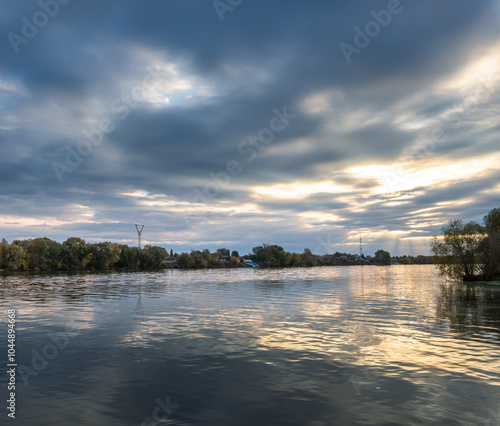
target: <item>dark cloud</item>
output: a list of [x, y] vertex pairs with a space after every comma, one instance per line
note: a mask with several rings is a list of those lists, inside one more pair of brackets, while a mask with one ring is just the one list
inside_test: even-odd
[[[0, 213], [4, 218], [0, 230], [8, 239], [44, 235], [60, 240], [78, 234], [86, 238], [132, 241], [129, 228], [135, 221], [146, 222], [153, 242], [185, 250], [201, 244], [216, 248], [223, 240], [242, 250], [267, 240], [300, 251], [305, 245], [316, 246], [326, 232], [348, 245], [357, 229], [417, 233], [407, 219], [412, 211], [456, 201], [457, 207], [440, 208], [441, 222], [455, 214], [478, 219], [498, 201], [497, 171], [471, 174], [470, 178], [449, 182], [444, 177], [430, 188], [414, 182], [411, 189], [402, 189], [405, 203], [394, 203], [396, 196], [378, 191], [384, 177], [374, 172], [358, 174], [351, 169], [400, 163], [417, 169], [498, 154], [498, 95], [496, 75], [492, 74], [489, 90], [478, 95], [477, 87], [444, 87], [459, 71], [483, 58], [499, 41], [497, 1], [400, 1], [400, 12], [347, 63], [339, 44], [355, 44], [355, 26], [364, 29], [375, 13], [388, 7], [388, 1], [364, 3], [291, 0], [283, 4], [261, 1], [243, 2], [220, 18], [212, 3], [189, 0], [151, 1], [146, 5], [136, 1], [69, 1], [34, 36], [12, 47], [12, 32], [23, 37], [23, 25], [42, 9], [38, 1], [14, 2], [4, 7], [0, 23], [4, 31], [0, 44]], [[87, 156], [74, 157], [85, 141], [83, 131], [96, 133], [103, 120], [109, 120], [113, 128]], [[272, 131], [272, 142], [249, 142], [269, 133], [275, 109], [295, 115], [281, 131]], [[440, 126], [448, 140], [431, 146], [421, 144]], [[256, 187], [273, 188], [282, 185], [287, 196], [257, 195]], [[229, 163], [236, 161], [242, 170], [227, 177]], [[327, 191], [320, 185], [326, 181], [342, 189]], [[155, 75], [151, 90], [144, 82], [148, 75]], [[137, 88], [144, 97], [136, 101], [131, 97]], [[474, 204], [459, 204], [466, 197], [474, 198]], [[428, 234], [439, 228], [434, 224], [424, 229]]]

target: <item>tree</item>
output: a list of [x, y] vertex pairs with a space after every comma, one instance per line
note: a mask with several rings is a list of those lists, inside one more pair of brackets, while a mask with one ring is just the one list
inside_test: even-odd
[[293, 253], [290, 255], [290, 259], [289, 264], [291, 267], [296, 267], [300, 266], [301, 262], [301, 255], [297, 253]]
[[168, 258], [168, 253], [166, 249], [162, 247], [156, 246], [147, 245], [144, 250], [147, 256], [147, 263], [143, 266], [148, 269], [161, 269], [164, 265], [163, 261]]
[[219, 265], [220, 261], [220, 256], [219, 252], [215, 252], [217, 253], [210, 254], [209, 261], [208, 260], [210, 268], [211, 267], [215, 267]]
[[206, 252], [201, 252], [198, 250], [193, 250], [190, 254], [190, 255], [194, 260], [194, 262], [193, 267], [197, 268], [201, 268], [203, 269], [208, 267], [209, 259], [209, 255], [207, 256]]
[[193, 267], [195, 263], [195, 260], [187, 253], [181, 253], [176, 260], [177, 265], [182, 269], [189, 269]]
[[266, 267], [282, 267], [287, 266], [287, 257], [283, 247], [276, 245], [263, 244], [262, 246], [254, 247], [252, 250], [254, 254], [252, 259], [261, 266]]
[[28, 269], [29, 259], [28, 253], [24, 250], [22, 246], [13, 244], [7, 247], [6, 254], [5, 265], [8, 270], [13, 271], [20, 271], [26, 269]]
[[493, 208], [483, 219], [484, 227], [487, 235], [481, 248], [482, 253], [481, 253], [484, 264], [484, 273], [485, 279], [500, 279], [500, 208]]
[[433, 259], [432, 256], [417, 255], [413, 260], [415, 264], [431, 264], [433, 263]]
[[455, 279], [469, 281], [473, 281], [479, 278], [484, 278], [485, 272], [484, 267], [484, 263], [479, 260], [479, 254], [484, 251], [485, 230], [482, 226], [474, 222], [469, 222], [465, 224], [460, 220], [453, 220], [447, 225], [442, 228], [443, 237], [441, 238], [434, 236], [430, 242], [431, 251], [434, 256], [434, 260], [439, 270], [440, 274], [450, 279]]
[[219, 253], [220, 257], [228, 257], [230, 256], [230, 252], [229, 249], [223, 248], [219, 248], [218, 250], [217, 248], [217, 253]]
[[304, 251], [301, 256], [301, 265], [309, 267], [318, 265], [310, 249], [306, 248], [305, 247]]
[[44, 237], [45, 238], [38, 238], [19, 242], [18, 244], [22, 245], [24, 249], [28, 251], [30, 255], [29, 269], [31, 270], [38, 271], [59, 270], [62, 264], [61, 253], [62, 249], [61, 244], [48, 238]]
[[21, 247], [30, 254], [30, 259], [28, 267], [29, 270], [38, 271], [42, 270], [43, 271], [48, 270], [49, 248], [47, 244], [43, 238], [37, 239], [32, 239], [21, 241], [16, 241], [16, 245], [22, 246]]
[[406, 256], [404, 256], [402, 257], [397, 258], [397, 259], [400, 264], [403, 264], [408, 265], [413, 263], [411, 258]]
[[379, 265], [391, 265], [391, 257], [390, 253], [381, 249], [375, 253], [375, 262]]
[[170, 258], [173, 258], [174, 256], [173, 249], [171, 249], [170, 252]]
[[81, 267], [83, 268], [88, 266], [94, 270], [107, 270], [111, 268], [113, 264], [114, 254], [110, 242], [102, 242], [104, 243], [89, 244], [87, 247], [88, 252], [91, 253], [91, 262], [87, 265]]
[[59, 242], [55, 241], [45, 238], [45, 240], [49, 248], [49, 258], [47, 263], [49, 270], [60, 270], [62, 265], [62, 246]]
[[131, 270], [138, 270], [141, 264], [141, 254], [142, 250], [137, 247], [130, 247], [127, 245], [121, 245], [121, 250], [119, 259], [118, 263], [118, 267]]
[[74, 270], [85, 269], [90, 262], [92, 258], [92, 253], [88, 252], [86, 243], [82, 238], [71, 237], [62, 243], [63, 257], [63, 269]]
[[115, 243], [112, 243], [111, 246], [112, 253], [113, 255], [112, 260], [112, 264], [113, 266], [119, 261], [122, 248], [119, 244]]
[[498, 238], [498, 234], [500, 234], [500, 208], [494, 208], [486, 215], [485, 215], [483, 219], [484, 225], [488, 232], [494, 233]]
[[235, 250], [233, 250], [231, 254], [231, 257], [234, 257], [239, 258], [240, 256], [239, 257], [239, 252]]
[[9, 246], [7, 241], [3, 238], [1, 243], [0, 244], [0, 269], [7, 268], [6, 263], [7, 251]]

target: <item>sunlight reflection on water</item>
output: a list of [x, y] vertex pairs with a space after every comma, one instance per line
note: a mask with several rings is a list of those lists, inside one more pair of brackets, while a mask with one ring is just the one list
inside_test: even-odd
[[75, 424], [138, 425], [153, 413], [157, 398], [170, 398], [175, 409], [168, 416], [168, 424], [243, 425], [425, 424], [485, 424], [499, 403], [500, 287], [487, 286], [469, 287], [444, 283], [429, 265], [379, 267], [335, 267], [264, 270], [221, 270], [181, 272], [14, 275], [0, 277], [1, 307], [5, 310], [14, 307], [18, 313], [18, 363], [31, 367], [34, 350], [41, 354], [51, 341], [49, 335], [61, 333], [71, 320], [75, 331], [64, 348], [26, 383], [18, 377], [18, 417], [13, 424], [53, 425], [68, 422]]

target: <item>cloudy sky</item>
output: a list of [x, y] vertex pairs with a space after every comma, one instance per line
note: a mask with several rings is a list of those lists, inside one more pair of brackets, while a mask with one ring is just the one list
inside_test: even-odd
[[226, 247], [246, 253], [260, 243], [276, 243], [291, 251], [301, 252], [306, 246], [316, 253], [341, 251], [358, 252], [361, 233], [366, 255], [382, 247], [394, 254], [428, 254], [428, 239], [452, 218], [480, 221], [491, 208], [500, 206], [500, 72], [500, 2], [496, 0], [392, 0], [363, 2], [320, 0], [174, 0], [148, 1], [126, 0], [3, 1], [0, 23], [0, 237], [11, 240], [46, 236], [61, 242], [74, 235], [91, 242], [108, 241], [136, 244], [135, 223], [145, 224], [143, 242], [181, 250]]

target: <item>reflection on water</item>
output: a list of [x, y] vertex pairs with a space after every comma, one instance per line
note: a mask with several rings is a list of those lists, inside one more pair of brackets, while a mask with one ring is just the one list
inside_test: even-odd
[[436, 308], [437, 316], [450, 320], [450, 329], [454, 332], [461, 338], [477, 338], [479, 341], [488, 340], [499, 344], [499, 338], [498, 331], [500, 328], [500, 286], [476, 285], [441, 285], [438, 296]]
[[90, 425], [131, 425], [150, 424], [194, 425], [256, 425], [447, 424], [467, 425], [493, 423], [500, 401], [499, 337], [500, 333], [500, 286], [464, 286], [440, 281], [431, 265], [380, 267], [330, 267], [281, 270], [222, 270], [181, 272], [20, 275], [0, 276], [0, 304], [4, 312], [11, 307], [18, 311], [18, 362], [24, 367], [18, 378], [18, 417], [12, 424], [49, 425], [67, 424]]

